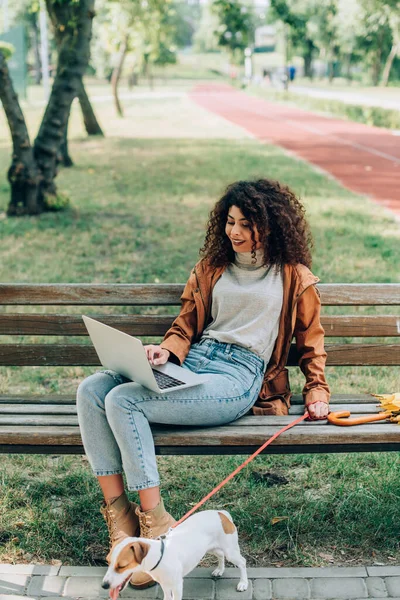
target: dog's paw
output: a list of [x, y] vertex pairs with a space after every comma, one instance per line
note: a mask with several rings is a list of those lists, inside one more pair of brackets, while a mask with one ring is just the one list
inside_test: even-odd
[[240, 592], [245, 591], [247, 590], [248, 586], [248, 581], [239, 581], [239, 582], [236, 589]]
[[212, 573], [212, 576], [215, 577], [221, 577], [223, 575], [224, 571], [224, 569], [221, 569], [217, 567]]

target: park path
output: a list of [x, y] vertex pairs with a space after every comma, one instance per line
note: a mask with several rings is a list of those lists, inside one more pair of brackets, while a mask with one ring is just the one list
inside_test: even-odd
[[[335, 599], [346, 600], [377, 599], [399, 600], [400, 580], [400, 566], [356, 566], [350, 567], [300, 568], [248, 568], [249, 586], [245, 592], [237, 592], [235, 588], [238, 581], [238, 569], [227, 568], [222, 578], [216, 580], [211, 577], [211, 568], [196, 568], [184, 579], [183, 600], [330, 600]], [[96, 567], [20, 564], [16, 565], [0, 564], [0, 600], [100, 600], [108, 597], [108, 590], [102, 589], [101, 584], [106, 571], [106, 567]], [[160, 600], [163, 596], [162, 591], [158, 585], [138, 592], [129, 586], [121, 594], [121, 600]]]
[[367, 195], [391, 211], [399, 218], [400, 214], [400, 138], [388, 130], [339, 119], [325, 117], [318, 114], [251, 96], [226, 84], [203, 84], [195, 87], [190, 95], [191, 99], [204, 108], [242, 127], [257, 138], [281, 146], [322, 169], [336, 178], [345, 186], [353, 191]]
[[352, 89], [350, 86], [346, 89], [338, 89], [332, 88], [328, 89], [303, 85], [291, 84], [290, 91], [294, 93], [317, 98], [336, 100], [346, 104], [369, 106], [377, 107], [392, 110], [400, 111], [400, 88], [379, 88], [381, 89], [374, 88], [357, 90]]

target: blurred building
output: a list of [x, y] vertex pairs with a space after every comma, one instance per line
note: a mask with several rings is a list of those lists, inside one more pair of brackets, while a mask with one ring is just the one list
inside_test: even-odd
[[255, 51], [260, 52], [271, 52], [275, 51], [276, 43], [276, 30], [274, 25], [264, 25], [255, 29]]

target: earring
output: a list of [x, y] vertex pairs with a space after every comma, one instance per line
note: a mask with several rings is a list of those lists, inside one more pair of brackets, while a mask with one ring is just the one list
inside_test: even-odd
[[251, 262], [252, 264], [256, 264], [257, 260], [256, 258], [256, 254], [255, 250], [252, 250], [251, 255], [252, 259]]

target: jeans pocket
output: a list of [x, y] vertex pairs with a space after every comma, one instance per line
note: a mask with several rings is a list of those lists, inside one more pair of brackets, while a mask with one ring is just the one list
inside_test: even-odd
[[[229, 355], [230, 361], [235, 364], [248, 370], [255, 376], [259, 375], [262, 370], [262, 359], [259, 359], [255, 354], [254, 358], [246, 356], [246, 355], [236, 351], [232, 351]], [[245, 354], [251, 354], [249, 352]]]

